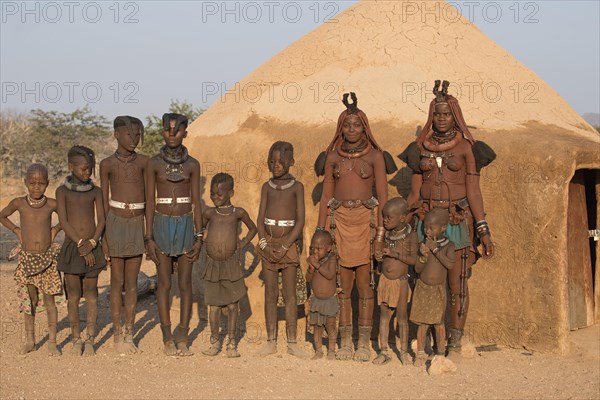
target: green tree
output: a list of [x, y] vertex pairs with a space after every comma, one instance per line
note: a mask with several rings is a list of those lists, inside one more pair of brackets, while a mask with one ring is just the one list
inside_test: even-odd
[[[160, 148], [165, 144], [162, 135], [162, 116], [160, 117], [152, 114], [152, 115], [146, 117], [146, 120], [144, 136], [144, 143], [139, 147], [139, 151], [144, 154], [151, 156], [158, 154]], [[168, 112], [186, 115], [191, 123], [206, 110], [200, 108], [196, 108], [191, 104], [185, 101], [181, 102], [177, 100], [171, 100], [171, 103]]]
[[89, 105], [69, 113], [63, 113], [55, 111], [44, 111], [40, 109], [35, 109], [25, 116], [2, 116], [2, 161], [7, 165], [27, 165], [34, 162], [45, 164], [53, 178], [63, 175], [68, 172], [67, 159], [68, 150], [75, 144], [86, 145], [94, 150], [98, 161], [111, 152], [107, 144], [112, 132], [105, 117], [93, 114]]

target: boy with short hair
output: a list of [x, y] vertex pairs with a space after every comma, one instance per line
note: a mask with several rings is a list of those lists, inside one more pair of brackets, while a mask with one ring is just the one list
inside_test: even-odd
[[[111, 280], [110, 302], [115, 350], [119, 353], [135, 353], [137, 349], [133, 341], [133, 330], [135, 319], [135, 310], [137, 302], [137, 281], [142, 261], [142, 256], [145, 252], [144, 239], [144, 218], [145, 200], [144, 171], [148, 160], [147, 156], [136, 153], [135, 149], [143, 136], [144, 128], [140, 119], [129, 116], [117, 116], [114, 121], [114, 136], [117, 141], [117, 148], [114, 154], [101, 161], [100, 165], [101, 187], [105, 206], [106, 222], [103, 244], [103, 250], [110, 260]], [[121, 323], [122, 293], [123, 285], [125, 290], [125, 326], [123, 331]]]
[[[0, 213], [0, 223], [13, 232], [19, 238], [18, 253], [18, 262], [15, 272], [15, 279], [19, 286], [19, 293], [24, 293], [25, 301], [20, 303], [20, 308], [24, 315], [26, 341], [18, 353], [24, 354], [35, 350], [35, 317], [38, 305], [43, 303], [47, 311], [48, 323], [48, 350], [50, 355], [61, 355], [57, 347], [57, 309], [54, 296], [62, 293], [62, 283], [57, 267], [57, 259], [61, 246], [53, 241], [61, 229], [60, 224], [51, 227], [52, 214], [56, 212], [57, 206], [56, 200], [45, 196], [45, 191], [49, 183], [47, 167], [40, 164], [31, 164], [27, 170], [24, 182], [28, 191], [27, 196], [14, 198]], [[20, 227], [11, 222], [8, 217], [18, 211]]]

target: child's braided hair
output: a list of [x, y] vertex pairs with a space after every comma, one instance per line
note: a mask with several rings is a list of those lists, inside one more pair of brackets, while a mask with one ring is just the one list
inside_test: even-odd
[[83, 156], [91, 167], [92, 175], [94, 175], [95, 169], [95, 155], [92, 149], [82, 145], [75, 145], [69, 150], [68, 155], [68, 161], [72, 163], [74, 158], [78, 156]]

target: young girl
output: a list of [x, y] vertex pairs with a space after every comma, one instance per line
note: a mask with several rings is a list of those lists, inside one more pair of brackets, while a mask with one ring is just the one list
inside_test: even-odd
[[[145, 173], [146, 207], [146, 234], [145, 238], [147, 254], [157, 266], [157, 303], [165, 354], [169, 356], [181, 355], [188, 356], [193, 355], [188, 346], [188, 337], [192, 308], [192, 266], [199, 256], [202, 243], [202, 211], [199, 186], [200, 178], [200, 163], [194, 158], [190, 156], [183, 142], [187, 135], [188, 118], [183, 115], [172, 113], [163, 114], [163, 138], [165, 142], [159, 153], [147, 162]], [[177, 265], [178, 283], [180, 294], [180, 319], [174, 343], [171, 327], [169, 294], [171, 289], [171, 277], [174, 271], [174, 265]]]
[[[84, 146], [75, 145], [68, 151], [68, 166], [71, 173], [56, 191], [59, 220], [66, 236], [58, 258], [58, 269], [65, 273], [66, 288], [68, 303], [68, 314], [72, 335], [73, 354], [79, 355], [94, 356], [94, 340], [98, 310], [97, 303], [98, 292], [97, 287], [98, 276], [107, 264], [99, 242], [105, 226], [105, 216], [101, 189], [95, 186], [90, 178], [94, 170], [95, 156], [92, 150]], [[83, 342], [80, 337], [79, 314], [79, 303], [82, 292], [87, 304], [86, 336]]]
[[286, 330], [288, 345], [288, 353], [300, 357], [307, 356], [296, 343], [297, 319], [296, 277], [300, 265], [297, 245], [297, 241], [303, 229], [305, 214], [303, 185], [289, 174], [289, 168], [294, 165], [293, 147], [289, 142], [277, 141], [271, 147], [268, 158], [268, 166], [273, 178], [263, 184], [257, 224], [260, 254], [262, 261], [262, 271], [265, 287], [265, 318], [267, 333], [267, 343], [259, 354], [266, 355], [276, 353], [278, 279], [278, 275], [281, 270], [285, 308]]

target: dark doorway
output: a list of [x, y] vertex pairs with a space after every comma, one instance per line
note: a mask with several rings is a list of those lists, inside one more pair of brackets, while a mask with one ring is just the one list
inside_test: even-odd
[[589, 231], [597, 229], [598, 213], [597, 188], [600, 188], [600, 171], [596, 170], [582, 169], [577, 171], [569, 184], [568, 201], [568, 220], [567, 235], [568, 257], [568, 286], [570, 329], [572, 330], [592, 325], [595, 321], [596, 309], [594, 292], [598, 293], [597, 249], [598, 243], [589, 237]]

